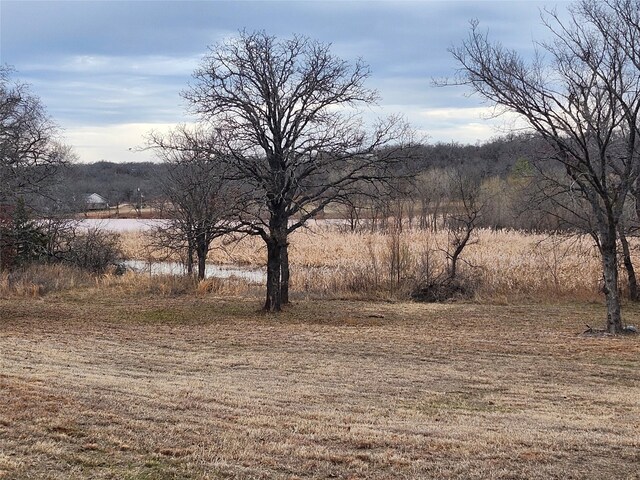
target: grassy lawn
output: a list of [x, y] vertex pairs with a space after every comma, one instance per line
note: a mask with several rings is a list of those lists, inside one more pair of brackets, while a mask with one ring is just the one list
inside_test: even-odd
[[[576, 478], [640, 478], [640, 337], [583, 337], [584, 323], [601, 326], [604, 308], [596, 304], [546, 304], [516, 305], [377, 303], [338, 301], [301, 301], [276, 317], [257, 312], [259, 301], [195, 296], [161, 297], [123, 296], [91, 289], [33, 299], [0, 299], [0, 478], [176, 479], [181, 478]], [[625, 307], [627, 323], [640, 324], [640, 307]]]

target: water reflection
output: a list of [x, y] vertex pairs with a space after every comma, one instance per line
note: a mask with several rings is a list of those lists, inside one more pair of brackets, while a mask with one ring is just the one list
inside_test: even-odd
[[[236, 277], [248, 280], [253, 283], [266, 283], [266, 273], [261, 269], [247, 269], [229, 266], [206, 265], [206, 277], [227, 278]], [[152, 275], [184, 275], [187, 271], [184, 265], [178, 262], [148, 262], [140, 260], [129, 260], [125, 262], [126, 267], [140, 273], [149, 273]]]

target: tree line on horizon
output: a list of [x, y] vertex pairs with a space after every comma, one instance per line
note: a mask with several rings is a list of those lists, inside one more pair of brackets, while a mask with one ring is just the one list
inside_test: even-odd
[[[420, 202], [420, 195], [430, 185], [419, 185], [423, 183], [435, 184], [441, 175], [444, 179], [446, 169], [456, 169], [464, 171], [466, 175], [489, 181], [501, 182], [530, 173], [536, 158], [539, 144], [528, 135], [507, 135], [472, 144], [464, 144], [453, 142], [418, 145], [402, 167], [409, 172], [401, 179], [410, 186], [402, 189], [392, 185], [378, 196], [391, 200], [394, 196], [409, 201]], [[72, 214], [81, 213], [86, 209], [83, 200], [87, 194], [97, 193], [105, 198], [112, 207], [121, 204], [131, 204], [137, 201], [138, 192], [142, 192], [147, 203], [161, 216], [165, 214], [163, 205], [167, 199], [167, 193], [164, 188], [169, 172], [167, 164], [163, 162], [115, 162], [103, 160], [93, 163], [69, 163], [57, 172], [56, 184], [60, 188], [50, 194]], [[516, 228], [526, 230], [534, 229], [534, 226], [517, 225], [513, 219], [504, 223], [497, 220], [490, 225], [495, 228]], [[434, 177], [419, 180], [420, 174]]]

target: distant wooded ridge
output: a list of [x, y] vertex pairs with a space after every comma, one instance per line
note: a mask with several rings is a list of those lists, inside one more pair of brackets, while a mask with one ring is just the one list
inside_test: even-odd
[[[416, 147], [418, 154], [407, 160], [406, 169], [413, 172], [419, 172], [460, 166], [470, 174], [505, 178], [514, 172], [518, 165], [527, 164], [539, 155], [540, 142], [536, 139], [523, 135], [509, 135], [473, 145], [454, 143], [440, 143]], [[119, 163], [108, 161], [101, 161], [93, 163], [79, 163], [71, 164], [62, 175], [62, 181], [66, 191], [79, 198], [86, 194], [97, 193], [106, 198], [110, 205], [138, 202], [140, 193], [148, 201], [160, 198], [162, 194], [160, 184], [167, 172], [165, 164], [149, 162]]]

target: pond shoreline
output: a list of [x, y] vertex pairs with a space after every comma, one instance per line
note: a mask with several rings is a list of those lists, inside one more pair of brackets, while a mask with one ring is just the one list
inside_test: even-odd
[[[211, 278], [211, 277], [224, 279], [234, 277], [247, 280], [252, 283], [263, 284], [266, 282], [266, 273], [265, 269], [245, 268], [231, 265], [227, 266], [212, 264], [207, 264], [205, 272], [206, 277]], [[126, 268], [139, 274], [162, 275], [186, 275], [186, 268], [182, 263], [178, 262], [157, 261], [151, 262], [140, 260], [128, 260], [123, 263]]]

